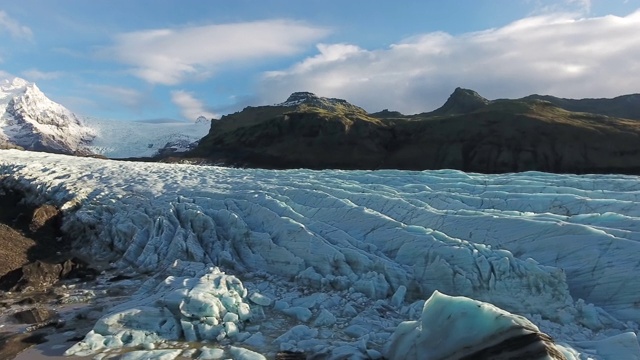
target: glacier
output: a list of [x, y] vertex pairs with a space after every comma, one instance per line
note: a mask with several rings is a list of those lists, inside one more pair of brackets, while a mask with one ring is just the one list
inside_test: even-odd
[[167, 148], [171, 148], [177, 153], [187, 151], [197, 142], [208, 133], [211, 125], [210, 121], [206, 119], [200, 119], [196, 122], [178, 121], [170, 121], [158, 123], [146, 122], [107, 120], [88, 117], [83, 117], [84, 123], [94, 131], [95, 136], [86, 148], [93, 153], [114, 159], [140, 157], [154, 157]]
[[[76, 249], [94, 260], [108, 262], [113, 270], [151, 276], [130, 299], [111, 310], [69, 354], [97, 353], [120, 347], [183, 339], [218, 341], [229, 356], [252, 358], [281, 351], [301, 351], [329, 358], [374, 358], [383, 356], [384, 348], [401, 322], [418, 320], [426, 300], [436, 292], [479, 300], [528, 319], [578, 359], [613, 359], [612, 354], [626, 354], [617, 358], [640, 359], [636, 335], [639, 329], [640, 255], [640, 185], [636, 176], [610, 175], [561, 175], [541, 173], [486, 175], [447, 170], [433, 171], [334, 171], [242, 169], [171, 164], [124, 162], [0, 149], [0, 187], [23, 190], [34, 203], [53, 202], [65, 211], [63, 230], [76, 239]], [[219, 306], [216, 287], [198, 286], [205, 277], [226, 278], [239, 287], [220, 296], [233, 298], [235, 306]], [[147, 313], [149, 324], [136, 324], [149, 339], [138, 336], [127, 322], [133, 310]], [[210, 313], [197, 315], [184, 309], [193, 301]], [[159, 356], [179, 356], [179, 351], [144, 349]]]

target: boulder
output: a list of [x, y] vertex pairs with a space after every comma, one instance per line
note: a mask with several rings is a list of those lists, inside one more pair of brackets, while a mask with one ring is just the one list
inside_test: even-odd
[[46, 229], [52, 231], [57, 232], [59, 228], [59, 222], [61, 219], [61, 211], [54, 206], [49, 204], [45, 204], [35, 209], [28, 229], [32, 232], [36, 232], [42, 229], [46, 226], [51, 226], [51, 229]]
[[21, 323], [32, 324], [43, 323], [57, 316], [56, 312], [43, 307], [37, 306], [32, 308], [18, 312], [14, 314], [14, 318]]
[[75, 278], [82, 278], [95, 276], [98, 272], [90, 267], [82, 261], [74, 258], [66, 260], [62, 262], [49, 262], [38, 260], [29, 263], [15, 270], [8, 273], [0, 278], [0, 290], [11, 291], [40, 291], [45, 290], [62, 279]]

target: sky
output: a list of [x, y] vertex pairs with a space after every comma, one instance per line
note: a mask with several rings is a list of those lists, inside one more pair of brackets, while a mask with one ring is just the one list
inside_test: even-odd
[[371, 112], [388, 109], [410, 114], [433, 110], [443, 104], [456, 87], [472, 89], [489, 99], [522, 97], [533, 93], [572, 98], [613, 97], [640, 91], [640, 0], [393, 0], [208, 0], [0, 0], [0, 78], [20, 77], [36, 83], [48, 97], [81, 115], [113, 120], [144, 120], [171, 119], [193, 121], [198, 117], [216, 118], [248, 107], [283, 102], [294, 91], [311, 91], [318, 95], [345, 99]]

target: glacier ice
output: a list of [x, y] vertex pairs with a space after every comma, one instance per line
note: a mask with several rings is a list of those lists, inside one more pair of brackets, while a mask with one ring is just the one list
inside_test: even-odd
[[[439, 359], [488, 358], [487, 353], [499, 358], [521, 358], [526, 354], [528, 359], [554, 359], [563, 360], [561, 351], [551, 342], [530, 335], [539, 334], [539, 329], [526, 318], [511, 314], [490, 304], [481, 302], [464, 297], [451, 297], [436, 291], [425, 303], [420, 320], [401, 323], [393, 334], [385, 351], [387, 357], [391, 360], [400, 359], [405, 360], [422, 359], [426, 360]], [[512, 343], [525, 339], [525, 346], [513, 349]], [[479, 355], [484, 352], [484, 356]]]
[[65, 355], [74, 355], [85, 356], [106, 348], [134, 347], [163, 341], [184, 339], [188, 341], [211, 340], [220, 340], [226, 337], [235, 338], [244, 324], [251, 316], [249, 305], [245, 301], [247, 291], [236, 277], [224, 274], [217, 268], [206, 268], [199, 264], [184, 263], [178, 261], [171, 270], [175, 274], [169, 276], [162, 281], [151, 279], [146, 282], [132, 300], [118, 306], [99, 320], [83, 341], [76, 344], [66, 351]]
[[[476, 299], [530, 319], [543, 331], [586, 357], [607, 358], [589, 353], [596, 343], [628, 348], [633, 341], [618, 342], [615, 337], [639, 331], [640, 311], [636, 304], [640, 286], [638, 255], [640, 251], [640, 184], [635, 176], [607, 175], [558, 175], [539, 173], [492, 175], [470, 174], [458, 171], [277, 171], [109, 161], [5, 150], [0, 152], [0, 186], [24, 189], [32, 202], [54, 202], [65, 210], [64, 230], [79, 240], [75, 246], [90, 257], [110, 262], [121, 271], [155, 274], [140, 292], [162, 301], [177, 321], [181, 337], [198, 338], [200, 323], [187, 315], [200, 311], [212, 312], [211, 297], [193, 294], [187, 302], [183, 295], [203, 278], [205, 269], [216, 266], [243, 279], [237, 310], [229, 312], [224, 339], [239, 342], [252, 339], [266, 346], [322, 353], [328, 357], [352, 349], [364, 357], [370, 351], [378, 351], [401, 321], [416, 319], [422, 312], [422, 304], [435, 291]], [[114, 310], [123, 314], [136, 308], [149, 312], [151, 319], [163, 316], [156, 304], [126, 303]], [[312, 338], [281, 337], [298, 325], [317, 331]], [[202, 330], [209, 335], [222, 334], [225, 312], [216, 324]], [[243, 329], [242, 321], [253, 317], [260, 328]], [[175, 274], [175, 260], [190, 264], [184, 273]], [[180, 288], [164, 281], [172, 276], [188, 285]], [[226, 336], [227, 331], [238, 337], [234, 340]], [[116, 336], [95, 333], [87, 336]], [[358, 326], [371, 330], [366, 335]], [[328, 332], [341, 334], [332, 339]], [[264, 338], [251, 337], [259, 332]]]

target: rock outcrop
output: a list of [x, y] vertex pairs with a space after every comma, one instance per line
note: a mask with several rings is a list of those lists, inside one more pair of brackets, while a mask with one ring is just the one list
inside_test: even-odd
[[0, 189], [0, 202], [4, 205], [0, 210], [0, 242], [3, 246], [0, 250], [0, 291], [41, 291], [46, 290], [61, 279], [93, 276], [97, 273], [82, 260], [74, 258], [70, 253], [70, 245], [61, 232], [62, 218], [62, 211], [49, 203], [39, 206], [28, 206], [22, 202], [23, 194], [13, 191]]

